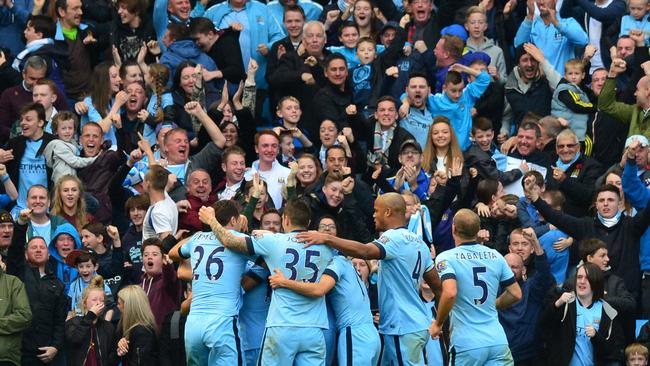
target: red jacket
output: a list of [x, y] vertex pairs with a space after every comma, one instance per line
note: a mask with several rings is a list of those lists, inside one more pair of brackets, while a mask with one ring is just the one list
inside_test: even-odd
[[187, 212], [183, 213], [179, 213], [179, 229], [184, 229], [188, 230], [193, 233], [198, 231], [202, 231], [203, 225], [199, 219], [198, 213], [201, 206], [211, 206], [218, 200], [215, 192], [212, 192], [208, 198], [206, 202], [201, 201], [198, 197], [193, 196], [188, 193], [185, 199], [190, 203], [191, 207]]

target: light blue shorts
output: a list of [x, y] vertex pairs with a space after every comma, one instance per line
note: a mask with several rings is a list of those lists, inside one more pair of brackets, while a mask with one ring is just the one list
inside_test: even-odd
[[424, 348], [429, 337], [427, 329], [422, 331], [400, 335], [388, 335], [382, 334], [383, 346], [380, 358], [380, 365], [391, 365], [402, 366], [406, 365], [417, 366], [424, 366]]
[[185, 343], [187, 366], [220, 365], [229, 366], [240, 365], [246, 366], [239, 336], [239, 328], [237, 317], [226, 317], [214, 315], [198, 314], [193, 316], [191, 312], [187, 318], [185, 329]]
[[284, 366], [288, 365], [299, 366], [324, 366], [326, 357], [326, 346], [322, 328], [310, 327], [267, 327], [264, 336], [262, 343], [262, 350], [257, 365], [270, 366]]
[[452, 346], [450, 350], [450, 355], [449, 366], [514, 366], [514, 361], [507, 343], [506, 345], [499, 345], [474, 349], [460, 352], [456, 352], [455, 348]]
[[376, 366], [381, 350], [381, 344], [378, 332], [372, 323], [365, 325], [351, 326], [341, 329], [338, 335], [338, 342], [337, 357], [339, 366]]

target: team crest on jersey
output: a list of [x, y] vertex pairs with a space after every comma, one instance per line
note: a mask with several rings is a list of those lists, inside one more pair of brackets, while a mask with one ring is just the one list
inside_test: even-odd
[[381, 236], [378, 240], [380, 242], [383, 244], [384, 244], [388, 243], [389, 239], [389, 238], [385, 236]]
[[436, 264], [436, 268], [438, 272], [442, 272], [447, 269], [447, 262], [448, 261], [444, 260], [442, 261], [441, 261]]

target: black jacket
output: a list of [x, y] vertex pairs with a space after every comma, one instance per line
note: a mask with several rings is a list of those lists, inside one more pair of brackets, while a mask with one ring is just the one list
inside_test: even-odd
[[[98, 318], [95, 314], [89, 311], [86, 315], [73, 317], [65, 323], [66, 356], [68, 366], [74, 366], [83, 365], [86, 359], [89, 349], [92, 334], [97, 358], [100, 362], [100, 366], [108, 366], [115, 365], [117, 361], [117, 341], [113, 324], [103, 319], [103, 317]], [[93, 325], [94, 319], [98, 321]]]
[[491, 81], [485, 91], [477, 101], [474, 106], [477, 112], [476, 117], [485, 117], [491, 120], [493, 126], [493, 130], [497, 132], [501, 129], [504, 107], [505, 90], [503, 82], [497, 81]]
[[[514, 182], [521, 178], [523, 174], [518, 168], [507, 172], [502, 172], [497, 169], [496, 163], [488, 152], [483, 151], [475, 142], [472, 142], [470, 148], [464, 153], [465, 165], [469, 168], [473, 167], [477, 169], [479, 176], [485, 179], [494, 179], [500, 181], [504, 186]], [[495, 149], [497, 148], [494, 144], [491, 148]]]
[[595, 182], [604, 170], [598, 161], [581, 155], [565, 172], [566, 178], [561, 183], [555, 180], [552, 176], [550, 177], [552, 186], [556, 185], [564, 195], [566, 200], [562, 210], [566, 213], [577, 217], [586, 216], [593, 198], [593, 194], [595, 190]]
[[533, 112], [541, 116], [545, 116], [550, 115], [551, 109], [551, 104], [553, 92], [546, 77], [542, 76], [535, 79], [524, 94], [519, 88], [517, 79], [515, 73], [519, 72], [518, 66], [511, 71], [507, 78], [505, 86], [505, 96], [512, 109], [512, 123], [518, 126], [528, 112]]
[[[127, 354], [121, 358], [122, 364], [130, 366], [158, 366], [159, 360], [158, 344], [157, 335], [151, 330], [141, 325], [136, 325], [131, 331], [129, 337], [129, 350]], [[124, 337], [118, 328], [116, 339], [118, 340]]]
[[[393, 138], [388, 148], [387, 160], [387, 164], [382, 167], [382, 175], [389, 177], [393, 176], [401, 166], [399, 162], [400, 147], [404, 141], [414, 138], [410, 132], [399, 126], [396, 126], [393, 133]], [[359, 116], [352, 125], [354, 135], [359, 139], [367, 142], [368, 146], [368, 151], [372, 151], [374, 148], [374, 134], [376, 121], [373, 116], [371, 119], [366, 119]], [[358, 170], [363, 171], [367, 170], [372, 173], [372, 167], [367, 167], [367, 161], [366, 156], [363, 156], [364, 162], [363, 168]]]
[[365, 243], [372, 241], [372, 237], [369, 230], [364, 221], [364, 216], [359, 209], [359, 206], [354, 198], [354, 194], [345, 195], [341, 204], [336, 207], [331, 207], [326, 201], [323, 193], [319, 190], [304, 197], [310, 205], [312, 216], [310, 229], [316, 230], [321, 217], [327, 214], [331, 215], [336, 218], [336, 222], [340, 225], [341, 231], [339, 235], [344, 238]]
[[64, 348], [64, 325], [69, 303], [68, 298], [64, 291], [64, 286], [47, 265], [45, 275], [41, 277], [38, 268], [33, 267], [26, 262], [24, 251], [25, 251], [27, 226], [16, 223], [14, 227], [14, 235], [8, 252], [7, 265], [8, 273], [21, 279], [25, 285], [33, 316], [31, 326], [23, 333], [22, 356], [31, 359], [43, 352], [37, 349], [44, 346], [54, 346], [60, 351]]
[[353, 102], [352, 89], [347, 82], [344, 90], [342, 91], [337, 87], [328, 82], [326, 86], [316, 93], [314, 97], [314, 103], [313, 107], [317, 116], [317, 121], [332, 120], [337, 126], [339, 130], [346, 127], [350, 127], [349, 118], [345, 110]]
[[[541, 319], [545, 332], [547, 344], [548, 365], [569, 365], [575, 349], [576, 331], [577, 305], [576, 300], [558, 308], [554, 304], [556, 297], [543, 313]], [[618, 312], [607, 302], [603, 300], [603, 309], [598, 330], [596, 334], [591, 340], [594, 352], [594, 360], [596, 366], [604, 365], [616, 361], [622, 362], [624, 358], [623, 350], [624, 344], [624, 339]]]
[[[120, 56], [122, 63], [131, 60], [136, 60], [140, 49], [143, 43], [157, 39], [155, 31], [149, 17], [143, 16], [139, 27], [134, 29], [128, 25], [122, 23], [119, 17], [113, 20], [110, 38], [111, 44], [116, 47]], [[150, 63], [155, 62], [155, 57], [148, 53], [145, 62]]]
[[230, 83], [236, 85], [242, 80], [246, 79], [246, 73], [244, 67], [239, 41], [239, 32], [228, 28], [219, 31], [219, 38], [207, 53], [214, 61], [217, 66], [218, 70], [222, 72], [224, 78]]
[[[588, 217], [576, 217], [554, 210], [542, 199], [537, 199], [533, 204], [548, 223], [552, 224], [573, 238], [577, 242], [589, 238], [597, 238], [603, 240], [607, 245], [611, 268], [613, 273], [623, 278], [629, 290], [637, 297], [640, 290], [640, 281], [641, 277], [639, 259], [639, 239], [650, 223], [650, 206], [640, 212], [634, 217], [629, 217], [625, 215], [621, 215], [619, 222], [612, 227], [608, 228], [601, 223], [598, 218]], [[573, 245], [571, 250], [577, 250], [577, 246]]]

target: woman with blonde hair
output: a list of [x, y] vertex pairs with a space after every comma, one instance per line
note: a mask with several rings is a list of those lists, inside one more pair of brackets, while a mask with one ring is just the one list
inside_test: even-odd
[[71, 175], [63, 175], [56, 183], [54, 188], [51, 213], [63, 217], [70, 223], [80, 232], [83, 227], [92, 220], [92, 215], [87, 213], [86, 204], [84, 197], [84, 189], [83, 184], [78, 177]]
[[445, 173], [449, 176], [450, 169], [455, 158], [458, 158], [464, 161], [463, 154], [454, 131], [448, 118], [443, 116], [435, 116], [428, 132], [426, 145], [424, 148], [422, 166], [426, 172], [432, 174], [436, 171], [441, 171]]
[[115, 330], [113, 324], [109, 321], [105, 320], [103, 314], [105, 310], [105, 290], [102, 276], [95, 276], [84, 290], [82, 294], [80, 305], [83, 315], [73, 317], [65, 322], [65, 341], [67, 345], [67, 360], [69, 365], [112, 365], [116, 363], [116, 347], [114, 334]]
[[140, 286], [133, 285], [122, 288], [118, 293], [117, 307], [121, 312], [121, 318], [117, 327], [117, 332], [119, 340], [117, 344], [117, 355], [121, 358], [122, 364], [130, 366], [150, 366], [157, 365], [158, 361], [158, 345], [157, 336], [158, 330], [154, 316], [152, 312], [148, 298], [145, 292]]

